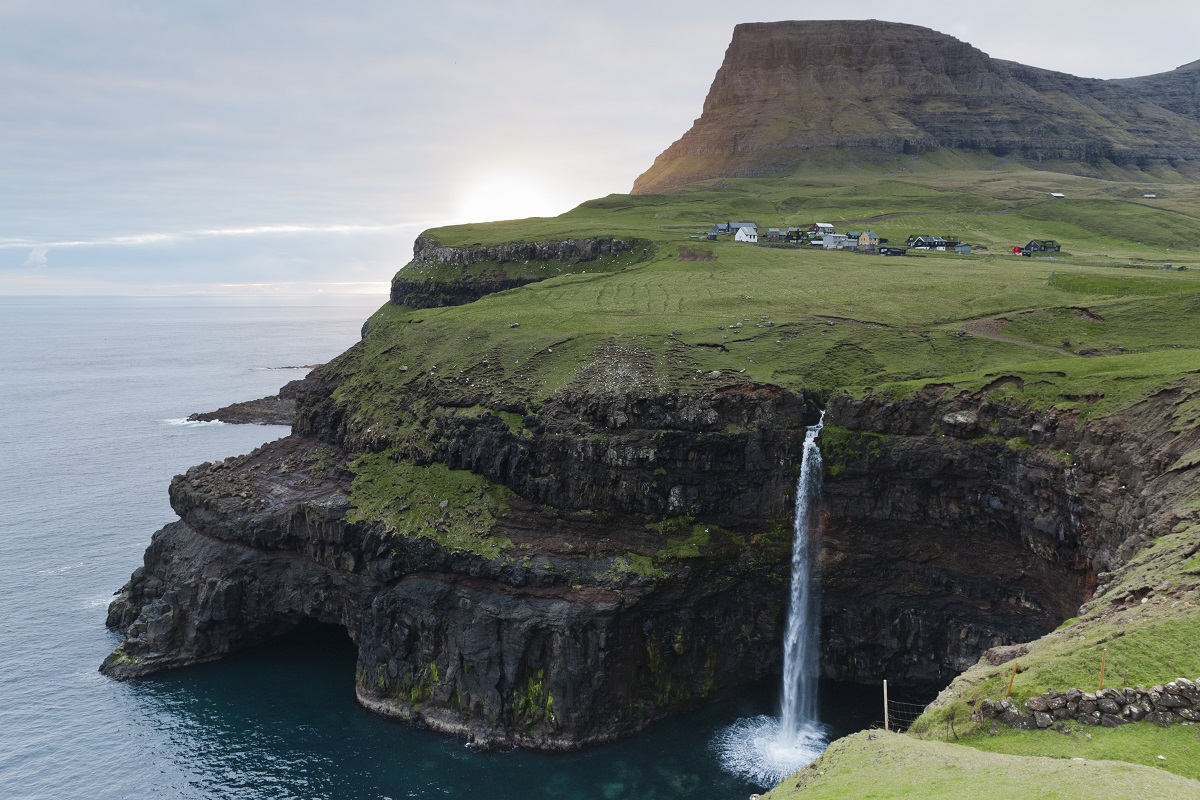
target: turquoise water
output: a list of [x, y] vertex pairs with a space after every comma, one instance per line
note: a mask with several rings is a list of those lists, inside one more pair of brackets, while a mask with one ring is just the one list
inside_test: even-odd
[[[777, 711], [776, 686], [765, 686], [657, 725], [630, 740], [580, 753], [478, 752], [457, 740], [366, 713], [353, 702], [354, 649], [342, 630], [315, 628], [220, 662], [120, 684], [95, 671], [120, 638], [103, 627], [107, 602], [138, 564], [153, 531], [174, 518], [165, 495], [170, 477], [194, 464], [241, 453], [288, 432], [281, 427], [179, 424], [187, 414], [270, 394], [305, 371], [284, 368], [326, 361], [356, 341], [361, 323], [383, 299], [336, 305], [227, 305], [201, 299], [0, 299], [0, 797], [6, 798], [637, 798], [744, 798], [756, 788], [722, 772], [709, 745], [714, 733], [738, 718]], [[822, 686], [823, 719], [835, 734], [863, 727], [879, 716], [877, 693], [860, 687]]]

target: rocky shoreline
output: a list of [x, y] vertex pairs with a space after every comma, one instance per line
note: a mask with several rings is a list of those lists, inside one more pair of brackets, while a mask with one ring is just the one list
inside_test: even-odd
[[234, 403], [211, 412], [193, 413], [186, 418], [191, 422], [210, 422], [217, 421], [229, 424], [292, 425], [296, 409], [296, 396], [303, 379], [298, 379], [289, 382], [283, 386], [277, 394], [254, 400]]

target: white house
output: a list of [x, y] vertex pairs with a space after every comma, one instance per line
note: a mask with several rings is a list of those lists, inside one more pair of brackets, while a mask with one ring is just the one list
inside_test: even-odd
[[757, 243], [758, 239], [757, 227], [746, 226], [738, 227], [735, 237], [735, 241], [744, 242]]
[[848, 236], [844, 234], [825, 234], [823, 238], [823, 247], [826, 249], [843, 249], [847, 246], [848, 240]]

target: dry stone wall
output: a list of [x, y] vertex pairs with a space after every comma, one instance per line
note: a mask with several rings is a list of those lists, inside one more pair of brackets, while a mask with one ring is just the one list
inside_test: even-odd
[[1074, 688], [1061, 693], [1053, 689], [1028, 699], [1022, 708], [1010, 699], [982, 701], [976, 714], [981, 721], [996, 720], [1015, 729], [1033, 730], [1053, 728], [1061, 730], [1070, 722], [1091, 726], [1116, 727], [1135, 722], [1150, 722], [1163, 727], [1173, 724], [1200, 722], [1200, 678], [1195, 681], [1179, 678], [1172, 682], [1147, 688], [1141, 685], [1131, 688], [1108, 688], [1095, 692], [1087, 692]]

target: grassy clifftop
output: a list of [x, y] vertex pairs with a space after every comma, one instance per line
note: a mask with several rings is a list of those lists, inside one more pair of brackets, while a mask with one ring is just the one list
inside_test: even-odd
[[[462, 247], [592, 236], [626, 236], [652, 243], [652, 256], [626, 267], [596, 272], [583, 262], [571, 272], [460, 307], [419, 310], [387, 305], [374, 317], [368, 350], [402, 353], [408, 371], [357, 380], [391, 384], [431, 375], [493, 389], [509, 401], [535, 402], [565, 387], [601, 344], [616, 341], [638, 353], [645, 379], [676, 392], [719, 370], [723, 380], [751, 380], [812, 389], [857, 391], [951, 376], [966, 382], [1001, 370], [1049, 378], [1054, 387], [1029, 393], [1040, 402], [1062, 405], [1072, 393], [1111, 409], [1135, 395], [1111, 377], [1130, 373], [1141, 388], [1198, 365], [1200, 282], [1200, 268], [1200, 186], [1154, 186], [1162, 200], [1143, 200], [1138, 184], [1044, 173], [1016, 166], [985, 167], [964, 157], [942, 154], [935, 158], [900, 157], [873, 168], [832, 169], [802, 178], [724, 181], [700, 190], [664, 196], [614, 196], [587, 203], [561, 217], [446, 227], [427, 232], [442, 245]], [[940, 253], [884, 258], [808, 248], [778, 249], [702, 238], [713, 221], [753, 219], [762, 227], [832, 221], [840, 230], [869, 228], [899, 244], [911, 234], [945, 234], [989, 249], [968, 257]], [[1008, 256], [1012, 246], [1036, 238], [1054, 238], [1064, 247], [1052, 260]], [[679, 260], [691, 250], [714, 260]], [[1066, 200], [1048, 199], [1050, 189], [1066, 191]]]

